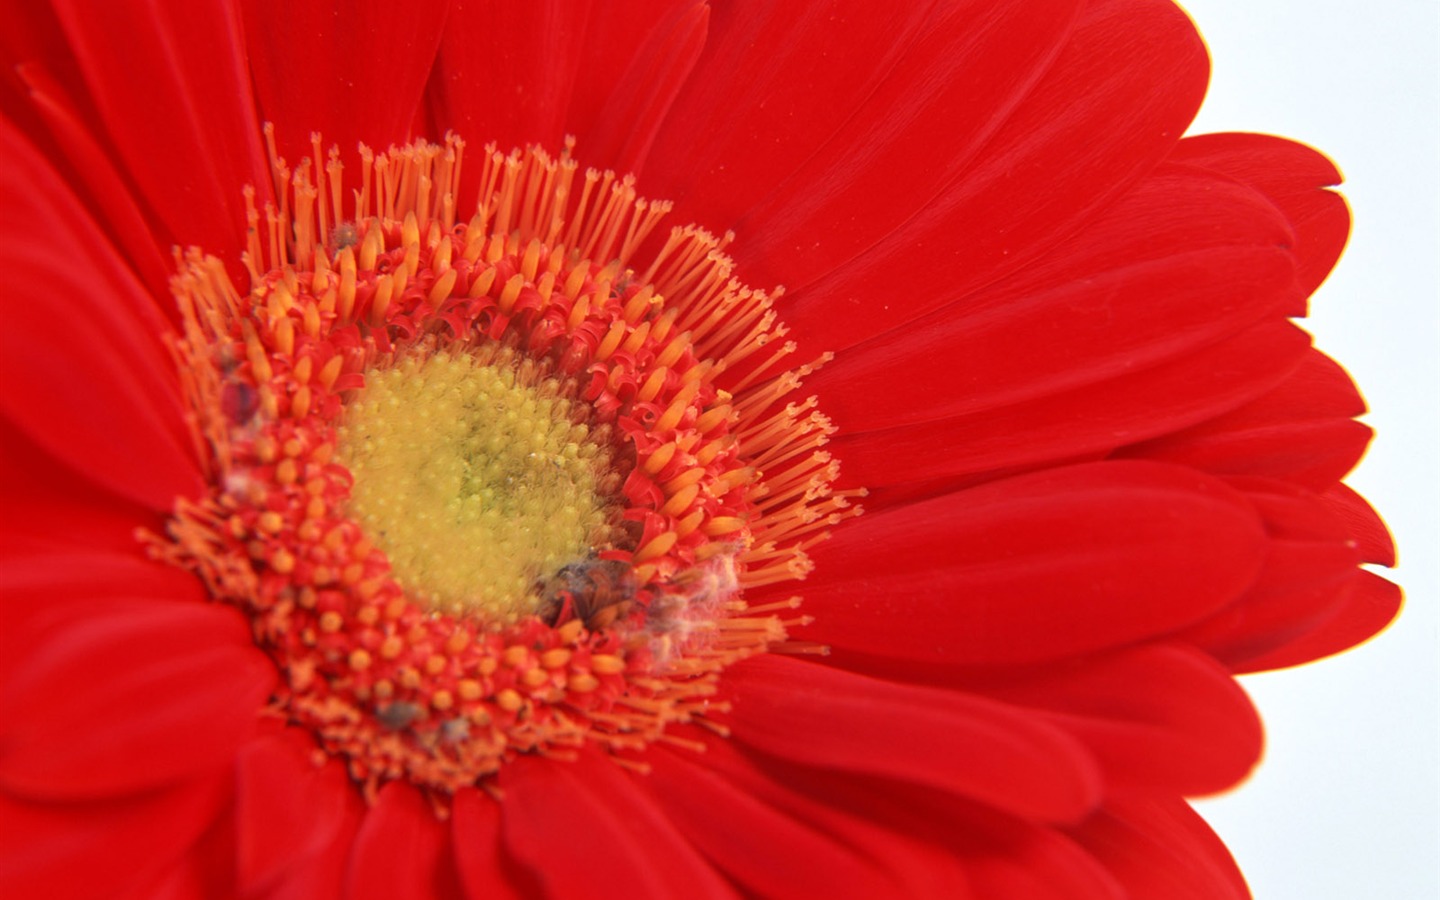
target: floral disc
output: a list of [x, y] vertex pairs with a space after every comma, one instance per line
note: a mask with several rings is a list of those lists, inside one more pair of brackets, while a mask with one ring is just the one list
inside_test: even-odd
[[655, 234], [670, 205], [638, 198], [632, 179], [578, 167], [568, 152], [485, 150], [474, 216], [458, 219], [463, 142], [452, 136], [442, 146], [419, 142], [376, 155], [362, 146], [363, 182], [349, 203], [336, 150], [319, 176], [308, 159], [293, 171], [270, 150], [279, 206], [250, 203], [249, 292], [236, 290], [223, 262], [193, 249], [179, 258], [174, 286], [185, 328], [174, 347], [211, 493], [179, 503], [165, 535], [146, 536], [154, 556], [199, 573], [214, 596], [241, 608], [283, 677], [270, 712], [311, 731], [326, 753], [343, 757], [369, 797], [386, 781], [403, 778], [427, 790], [437, 804], [465, 785], [493, 789], [493, 775], [516, 754], [563, 756], [589, 743], [636, 767], [626, 754], [662, 738], [671, 723], [698, 722], [723, 733], [713, 696], [723, 667], [756, 652], [823, 650], [787, 637], [799, 599], [748, 607], [744, 589], [805, 577], [808, 547], [858, 507], [832, 486], [839, 467], [822, 448], [832, 427], [796, 389], [815, 365], [792, 367], [770, 296], [734, 280], [722, 241], [693, 226]]

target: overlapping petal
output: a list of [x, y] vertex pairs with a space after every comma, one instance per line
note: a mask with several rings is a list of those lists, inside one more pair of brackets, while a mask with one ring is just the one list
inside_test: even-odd
[[[742, 252], [767, 277], [782, 269], [796, 288], [875, 242], [926, 205], [967, 166], [1050, 65], [1069, 34], [1079, 5], [1073, 0], [998, 4], [968, 0], [959, 3], [898, 5], [848, 3], [835, 7], [777, 4], [765, 10], [718, 10], [713, 37], [658, 148], [656, 163], [644, 173], [662, 193], [696, 210], [701, 222], [717, 228], [736, 226], [745, 236]], [[817, 66], [810, 50], [824, 47], [827, 65]], [[841, 214], [849, 227], [834, 227]]]
[[893, 505], [1018, 471], [1102, 458], [1121, 445], [1177, 431], [1230, 411], [1281, 383], [1298, 365], [1309, 346], [1309, 335], [1287, 322], [1265, 322], [1197, 352], [1089, 386], [965, 416], [861, 434], [838, 433], [833, 443], [849, 477], [871, 489], [874, 505]]
[[[893, 230], [874, 232], [870, 248], [850, 262], [844, 253], [815, 254], [797, 235], [783, 245], [774, 233], [736, 258], [766, 277], [798, 291], [786, 308], [787, 319], [812, 350], [842, 350], [873, 335], [909, 323], [1033, 262], [1109, 204], [1167, 154], [1198, 107], [1209, 68], [1194, 28], [1173, 6], [1129, 0], [1087, 4], [1067, 44], [1051, 66], [947, 189]], [[1045, 180], [1045, 191], [1029, 190], [1017, 171]], [[811, 224], [822, 234], [844, 217]], [[886, 298], [895, 298], [888, 314], [876, 315]], [[796, 256], [811, 264], [791, 267]], [[926, 178], [918, 169], [907, 177]]]
[[0, 894], [9, 897], [89, 897], [103, 891], [114, 893], [140, 888], [169, 871], [215, 821], [228, 799], [229, 785], [223, 778], [179, 784], [128, 798], [100, 799], [61, 805], [19, 798], [0, 791]]
[[610, 884], [624, 884], [627, 895], [660, 898], [678, 895], [714, 898], [735, 897], [734, 891], [705, 861], [650, 799], [630, 787], [619, 767], [606, 758], [585, 754], [574, 765], [559, 765], [543, 759], [520, 759], [505, 769], [499, 782], [508, 797], [502, 818], [503, 837], [509, 853], [532, 874], [545, 894], [552, 896], [583, 896]]
[[168, 510], [176, 496], [194, 496], [202, 485], [183, 424], [178, 385], [160, 335], [168, 328], [152, 297], [138, 283], [58, 176], [8, 122], [0, 122], [0, 141], [7, 163], [0, 175], [7, 237], [0, 245], [0, 260], [9, 276], [3, 303], [7, 326], [0, 330], [0, 381], [8, 386], [0, 401], [0, 411], [50, 453], [116, 493], [157, 510]]
[[986, 684], [976, 689], [989, 696], [1044, 712], [1041, 718], [1080, 740], [1100, 764], [1109, 789], [1158, 788], [1186, 795], [1200, 795], [1228, 787], [1248, 773], [1259, 757], [1262, 739], [1259, 716], [1228, 670], [1206, 654], [1182, 644], [1155, 643], [1028, 674], [1008, 682]]
[[413, 786], [402, 781], [392, 781], [382, 788], [367, 812], [350, 848], [344, 883], [344, 895], [349, 900], [421, 900], [431, 897], [455, 895], [458, 888], [457, 875], [449, 855], [450, 836], [444, 823], [438, 821], [425, 797]]
[[17, 795], [39, 799], [78, 800], [157, 788], [228, 767], [242, 742], [257, 728], [257, 712], [274, 689], [274, 666], [252, 646], [245, 618], [232, 609], [201, 604], [107, 599], [63, 604], [47, 616], [33, 616], [21, 641], [26, 653], [11, 666], [0, 692], [0, 787]]
[[1181, 800], [1175, 797], [1119, 794], [1107, 809], [1076, 832], [1076, 837], [1123, 885], [1128, 897], [1144, 900], [1245, 900], [1251, 896], [1232, 858], [1207, 825]]
[[238, 887], [249, 893], [272, 888], [333, 844], [340, 831], [351, 788], [342, 765], [334, 760], [317, 767], [315, 760], [317, 748], [312, 740], [291, 728], [281, 733], [263, 736], [241, 748], [236, 759], [235, 855]]
[[428, 80], [449, 12], [447, 3], [435, 0], [407, 4], [403, 15], [396, 15], [394, 5], [381, 2], [336, 4], [284, 0], [255, 0], [240, 5], [250, 76], [260, 117], [273, 126], [278, 150], [291, 166], [312, 155], [311, 133], [322, 134], [326, 154], [331, 146], [340, 148], [344, 161], [359, 162], [353, 151], [362, 142], [377, 149], [406, 142], [421, 131], [415, 127], [422, 112], [422, 90]]
[[1295, 231], [1297, 256], [1302, 260], [1286, 311], [1289, 315], [1304, 315], [1308, 297], [1329, 274], [1345, 245], [1349, 233], [1350, 215], [1343, 198], [1329, 188], [1339, 184], [1342, 178], [1332, 162], [1313, 149], [1275, 136], [1251, 134], [1214, 134], [1189, 137], [1176, 146], [1170, 159], [1224, 174], [1263, 192], [1284, 215]]
[[971, 414], [1061, 394], [1192, 354], [1240, 333], [1276, 310], [1293, 275], [1289, 227], [1262, 196], [1243, 186], [1203, 175], [1167, 170], [1153, 174], [1044, 261], [918, 321], [905, 330], [882, 335], [846, 352], [809, 380], [842, 430], [852, 435]]
[[1257, 513], [1241, 495], [1216, 480], [1187, 469], [1137, 462], [1109, 462], [1056, 469], [1010, 479], [865, 516], [816, 549], [815, 589], [807, 592], [815, 619], [805, 636], [834, 646], [837, 661], [845, 665], [850, 654], [958, 666], [1026, 663], [1086, 653], [1160, 635], [1198, 621], [1229, 603], [1249, 587], [1264, 558], [1264, 535]]
[[[54, 14], [72, 51], [104, 130], [130, 178], [163, 224], [165, 242], [200, 245], [218, 253], [235, 254], [244, 248], [245, 210], [237, 186], [254, 185], [265, 199], [269, 192], [258, 119], [254, 107], [238, 9], [212, 4], [163, 5], [152, 9], [132, 4], [91, 4], [60, 2], [53, 5]], [[182, 123], [204, 123], [204, 127], [154, 128], [157, 108]]]
[[1333, 361], [1313, 349], [1302, 358], [1299, 366], [1278, 385], [1243, 406], [1192, 427], [1120, 450], [1118, 455], [1163, 460], [1221, 475], [1278, 478], [1320, 491], [1335, 483], [1356, 464], [1369, 441], [1370, 429], [1354, 419], [1366, 409], [1349, 376]]
[[726, 676], [739, 700], [728, 723], [737, 740], [776, 757], [820, 767], [911, 782], [954, 793], [1024, 817], [1046, 820], [1074, 820], [1090, 810], [1099, 799], [1099, 785], [1091, 761], [1067, 734], [1001, 704], [936, 689], [894, 684], [814, 664], [764, 656], [735, 666]]
[[661, 749], [648, 754], [651, 771], [644, 780], [673, 823], [721, 872], [753, 893], [767, 893], [779, 897], [800, 897], [817, 894], [844, 898], [894, 895], [908, 875], [924, 877], [926, 872], [907, 873], [903, 868], [888, 869], [867, 847], [856, 847], [825, 827], [829, 806], [823, 800], [786, 787], [723, 744], [700, 757]]

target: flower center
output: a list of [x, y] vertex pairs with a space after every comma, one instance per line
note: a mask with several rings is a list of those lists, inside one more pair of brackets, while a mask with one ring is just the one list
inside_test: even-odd
[[461, 141], [418, 143], [377, 155], [362, 147], [362, 188], [346, 192], [336, 150], [317, 179], [308, 159], [293, 171], [271, 151], [277, 207], [250, 208], [249, 290], [237, 291], [220, 261], [189, 250], [173, 283], [185, 328], [174, 347], [210, 495], [178, 501], [165, 535], [144, 535], [153, 556], [197, 573], [214, 596], [250, 616], [257, 646], [275, 661], [282, 682], [267, 712], [313, 733], [322, 751], [342, 758], [369, 797], [387, 780], [406, 779], [427, 791], [439, 810], [460, 787], [490, 787], [495, 772], [520, 753], [561, 757], [588, 743], [623, 765], [644, 768], [630, 756], [680, 722], [717, 723], [727, 706], [712, 699], [724, 667], [755, 652], [823, 650], [788, 638], [799, 598], [749, 603], [744, 593], [806, 576], [807, 549], [856, 508], [853, 493], [832, 489], [839, 465], [822, 449], [832, 427], [796, 389], [816, 364], [790, 367], [770, 296], [737, 282], [721, 241], [693, 226], [650, 238], [669, 206], [640, 199], [630, 181], [536, 150], [483, 154], [475, 215], [459, 221]]
[[490, 622], [508, 624], [539, 609], [538, 583], [608, 542], [610, 501], [598, 494], [598, 482], [609, 473], [609, 453], [590, 440], [582, 405], [573, 404], [555, 378], [528, 385], [511, 364], [483, 364], [473, 355], [441, 351], [429, 356], [409, 355], [390, 368], [366, 373], [366, 384], [348, 404], [338, 435], [337, 456], [355, 478], [348, 510], [388, 559], [395, 578], [430, 608], [457, 615], [476, 612]]

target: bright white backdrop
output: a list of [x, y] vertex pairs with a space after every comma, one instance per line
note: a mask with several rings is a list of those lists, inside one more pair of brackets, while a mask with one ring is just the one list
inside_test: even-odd
[[1392, 575], [1407, 591], [1407, 605], [1396, 625], [1367, 645], [1322, 663], [1244, 680], [1267, 722], [1268, 754], [1254, 778], [1238, 792], [1201, 804], [1201, 811], [1224, 836], [1247, 873], [1257, 900], [1440, 897], [1440, 795], [1437, 738], [1440, 573], [1440, 179], [1440, 5], [1433, 0], [1182, 0], [1211, 47], [1213, 75], [1206, 106], [1192, 131], [1266, 131], [1296, 138], [1323, 150], [1340, 164], [1355, 223], [1351, 241], [1337, 271], [1316, 295], [1309, 326], [1321, 347], [1345, 364], [1368, 399], [1377, 439], [1351, 482], [1381, 510], [1400, 544], [1401, 565]]

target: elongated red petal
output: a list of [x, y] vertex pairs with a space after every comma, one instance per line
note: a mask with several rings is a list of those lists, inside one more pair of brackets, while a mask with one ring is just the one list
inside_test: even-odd
[[1369, 441], [1370, 429], [1352, 419], [1365, 411], [1364, 402], [1344, 369], [1317, 350], [1306, 353], [1300, 366], [1274, 389], [1239, 408], [1188, 429], [1158, 439], [1122, 449], [1118, 455], [1156, 459], [1187, 465], [1220, 475], [1240, 475], [1279, 478], [1317, 490], [1324, 490], [1344, 476], [1359, 459]]
[[432, 70], [448, 7], [437, 0], [407, 3], [403, 15], [395, 15], [395, 7], [380, 0], [344, 4], [304, 0], [255, 0], [241, 5], [251, 75], [261, 116], [274, 125], [279, 152], [292, 167], [313, 154], [309, 136], [315, 131], [322, 133], [326, 150], [337, 144], [346, 160], [358, 160], [354, 150], [360, 141], [379, 150], [411, 139], [424, 85]]
[[734, 881], [756, 893], [785, 898], [813, 896], [854, 897], [894, 895], [898, 885], [861, 850], [841, 842], [802, 816], [788, 814], [762, 799], [749, 783], [732, 781], [733, 767], [727, 765], [725, 775], [718, 770], [732, 754], [727, 748], [719, 747], [702, 757], [660, 749], [647, 754], [653, 770], [646, 778], [657, 802], [680, 831]]
[[236, 890], [235, 829], [232, 815], [222, 814], [183, 856], [167, 867], [151, 883], [142, 883], [128, 891], [114, 895], [114, 900], [224, 900], [238, 897]]
[[54, 622], [31, 622], [33, 629], [44, 636], [25, 650], [0, 689], [0, 787], [34, 798], [78, 799], [141, 791], [216, 771], [229, 764], [238, 748], [255, 730], [261, 708], [276, 680], [273, 665], [251, 644], [248, 626], [238, 611], [215, 606], [112, 599], [88, 603], [69, 603], [54, 610]]
[[[467, 3], [452, 11], [429, 89], [433, 117], [442, 127], [496, 142], [502, 151], [534, 142], [556, 151], [567, 134], [577, 138], [579, 155], [590, 166], [630, 171], [640, 167], [676, 95], [697, 58], [706, 33], [709, 9], [695, 0], [650, 0], [621, 4], [561, 1], [516, 5], [503, 2]], [[493, 43], [482, 36], [503, 33], [506, 39]]]
[[[502, 152], [532, 143], [556, 149], [571, 126], [565, 116], [572, 90], [576, 89], [589, 40], [589, 29], [594, 19], [613, 19], [633, 41], [633, 30], [656, 13], [629, 3], [617, 16], [600, 16], [589, 3], [547, 0], [520, 5], [482, 0], [457, 5], [450, 13], [447, 27], [442, 33], [433, 78], [426, 90], [432, 116], [440, 126], [480, 141], [495, 141]], [[591, 89], [599, 92], [612, 87], [631, 58], [623, 52], [610, 52], [604, 58], [622, 71], [597, 72], [587, 66], [585, 78]], [[488, 41], [484, 36], [504, 34], [504, 40]], [[582, 138], [588, 129], [582, 127], [575, 133]], [[606, 44], [611, 51], [627, 45]]]
[[674, 896], [733, 897], [734, 892], [648, 797], [632, 788], [617, 765], [600, 755], [585, 754], [574, 764], [524, 757], [511, 762], [501, 773], [500, 784], [506, 795], [502, 823], [505, 846], [538, 879], [545, 894], [556, 896], [605, 896], [622, 890], [625, 896], [662, 898]]
[[971, 415], [871, 433], [837, 434], [833, 442], [848, 479], [871, 488], [870, 508], [890, 505], [1005, 472], [1101, 456], [1121, 445], [1178, 430], [1240, 406], [1284, 380], [1309, 347], [1309, 336], [1288, 322], [1263, 323], [1223, 343], [1161, 365], [1065, 393]]
[[93, 800], [76, 804], [57, 804], [21, 800], [0, 791], [0, 897], [87, 897], [118, 892], [146, 884], [175, 863], [220, 814], [229, 796], [229, 779], [215, 777], [118, 800]]
[[984, 688], [984, 694], [1044, 711], [1044, 720], [1066, 730], [1093, 752], [1103, 769], [1107, 785], [1158, 789], [1190, 795], [1209, 793], [1231, 786], [1250, 771], [1258, 759], [1262, 742], [1261, 723], [1250, 701], [1225, 668], [1208, 655], [1185, 645], [1157, 645], [1151, 644], [1052, 670], [1013, 684]]
[[38, 554], [105, 551], [137, 558], [142, 550], [135, 536], [136, 527], [147, 527], [157, 532], [163, 528], [163, 517], [158, 510], [135, 503], [105, 490], [40, 447], [13, 423], [0, 416], [0, 496], [5, 497], [7, 515], [0, 518], [0, 558]]
[[190, 574], [146, 560], [135, 553], [114, 553], [98, 547], [91, 549], [75, 549], [7, 555], [0, 577], [0, 611], [6, 626], [0, 630], [0, 684], [10, 680], [13, 672], [30, 664], [30, 655], [94, 607], [104, 609], [113, 604], [176, 603], [200, 603], [205, 597], [201, 583]]
[[339, 760], [330, 759], [322, 765], [316, 765], [317, 748], [313, 740], [293, 728], [281, 733], [262, 737], [243, 747], [237, 757], [235, 839], [238, 885], [248, 893], [269, 887], [332, 843], [344, 819], [345, 793], [354, 791]]
[[0, 412], [50, 453], [115, 493], [157, 510], [169, 509], [177, 495], [194, 495], [201, 481], [184, 423], [174, 369], [159, 337], [165, 321], [144, 289], [110, 247], [84, 209], [51, 169], [7, 122], [0, 119], [0, 143], [8, 164], [0, 170], [0, 192], [6, 213], [0, 261], [7, 273], [7, 287], [0, 302], [7, 326], [0, 330], [0, 381], [8, 387], [0, 397]]
[[261, 894], [265, 900], [310, 900], [342, 897], [351, 851], [368, 808], [356, 789], [344, 793], [339, 825], [329, 846], [291, 867], [283, 878]]
[[1043, 262], [901, 329], [853, 347], [806, 382], [826, 399], [825, 409], [843, 432], [864, 432], [965, 414], [1051, 396], [1194, 353], [1237, 334], [1278, 309], [1293, 274], [1289, 228], [1262, 196], [1247, 188], [1209, 175], [1163, 170], [1152, 175]]
[[1371, 505], [1361, 496], [1344, 484], [1331, 486], [1321, 497], [1330, 509], [1344, 524], [1345, 530], [1356, 542], [1358, 551], [1364, 562], [1393, 567], [1396, 561], [1395, 543], [1385, 524]]
[[452, 806], [452, 838], [456, 865], [462, 887], [470, 900], [504, 900], [536, 895], [541, 888], [530, 874], [506, 856], [501, 845], [501, 803], [472, 788], [455, 793]]
[[[844, 209], [815, 210], [816, 217], [785, 216], [782, 203], [787, 198], [809, 212], [812, 204], [778, 194], [770, 199], [775, 215], [792, 227], [778, 229], [756, 217], [757, 237], [744, 232], [735, 257], [766, 279], [796, 289], [785, 307], [785, 318], [810, 351], [841, 350], [875, 334], [880, 316], [886, 329], [899, 327], [1028, 265], [1110, 203], [1169, 151], [1199, 105], [1209, 70], [1203, 48], [1189, 21], [1174, 6], [1135, 0], [1108, 0], [1087, 5], [1060, 56], [946, 190], [887, 235], [855, 227], [873, 246], [843, 266], [844, 253], [814, 251], [815, 238], [851, 223]], [[1015, 175], [1026, 172], [1043, 173], [1045, 190], [1035, 190], [1033, 180]], [[1024, 11], [1029, 5], [1015, 2], [1006, 6]]]
[[1175, 147], [1171, 159], [1219, 172], [1262, 191], [1284, 214], [1297, 235], [1296, 251], [1300, 261], [1294, 293], [1286, 314], [1304, 315], [1306, 299], [1329, 274], [1346, 243], [1350, 224], [1349, 210], [1339, 193], [1325, 189], [1341, 183], [1341, 175], [1332, 162], [1314, 149], [1292, 141], [1269, 135], [1233, 133], [1202, 135], [1186, 138]]
[[1238, 661], [1235, 669], [1241, 673], [1273, 670], [1306, 663], [1341, 652], [1369, 639], [1389, 625], [1399, 613], [1403, 595], [1397, 585], [1371, 572], [1361, 571], [1349, 591], [1329, 617], [1306, 634], [1266, 654]]
[[1244, 497], [1212, 478], [1178, 467], [1123, 461], [1062, 468], [1010, 479], [860, 518], [814, 550], [817, 567], [804, 592], [815, 619], [803, 635], [844, 652], [953, 665], [1001, 664], [1044, 660], [1118, 646], [1187, 626], [1234, 600], [1249, 586], [1262, 564], [1265, 537], [1257, 515]]
[[442, 871], [450, 838], [447, 828], [437, 818], [422, 794], [411, 784], [395, 780], [384, 786], [368, 811], [351, 847], [345, 880], [344, 897], [348, 900], [423, 900], [440, 895], [440, 887], [448, 880], [449, 872]]
[[[768, 8], [722, 7], [717, 9], [712, 38], [660, 139], [654, 167], [645, 173], [661, 194], [679, 202], [702, 223], [723, 230], [745, 220], [744, 239], [766, 245], [750, 249], [768, 276], [780, 277], [769, 257], [775, 248], [786, 247], [784, 280], [792, 286], [812, 279], [810, 255], [836, 264], [888, 233], [926, 203], [971, 162], [1018, 101], [1044, 73], [1070, 29], [1079, 4], [1073, 0], [1051, 0], [1026, 5], [968, 1], [942, 4], [774, 4]], [[804, 247], [789, 249], [803, 231]]]
[[667, 114], [695, 64], [706, 39], [710, 10], [703, 0], [693, 0], [687, 3], [678, 3], [661, 18], [638, 46], [633, 63], [616, 85], [587, 136], [587, 149], [593, 145], [597, 162], [620, 172], [637, 172], [642, 170]]
[[1223, 844], [1196, 813], [1179, 797], [1150, 793], [1119, 795], [1110, 800], [1105, 810], [1075, 832], [1075, 838], [1100, 860], [1122, 884], [1130, 900], [1249, 900], [1250, 895], [1242, 876]]
[[[760, 769], [747, 764], [740, 755], [711, 744], [703, 761], [737, 786], [806, 823], [830, 833], [879, 863], [897, 886], [879, 894], [856, 885], [837, 889], [840, 896], [895, 896], [1001, 898], [1090, 898], [1119, 900], [1118, 886], [1094, 859], [1052, 827], [1017, 819], [948, 793], [893, 781], [827, 771], [800, 763], [765, 762]], [[940, 857], [925, 852], [938, 849]]]
[[17, 67], [17, 75], [27, 83], [28, 100], [55, 149], [51, 151], [37, 140], [38, 128], [25, 132], [82, 200], [100, 228], [123, 255], [153, 296], [166, 297], [173, 268], [168, 246], [162, 246], [152, 231], [152, 223], [141, 201], [131, 191], [115, 161], [88, 117], [76, 86], [67, 87], [49, 68], [55, 61], [51, 55], [42, 62], [27, 62]]
[[1263, 517], [1269, 538], [1265, 564], [1252, 586], [1238, 602], [1184, 632], [1185, 639], [1197, 644], [1222, 661], [1233, 666], [1244, 660], [1268, 653], [1311, 631], [1342, 607], [1361, 572], [1359, 555], [1342, 521], [1332, 514], [1323, 500], [1307, 491], [1279, 481], [1236, 478], [1231, 483], [1243, 491]]
[[726, 682], [735, 691], [735, 708], [727, 721], [736, 739], [780, 758], [822, 767], [916, 783], [958, 794], [1020, 816], [1053, 820], [1074, 820], [1099, 801], [1099, 784], [1091, 761], [1075, 741], [1029, 714], [986, 699], [942, 690], [889, 683], [819, 665], [768, 655], [737, 664], [726, 672]]
[[227, 4], [184, 4], [152, 8], [128, 4], [94, 5], [63, 0], [54, 6], [108, 136], [136, 187], [163, 223], [170, 243], [201, 246], [210, 252], [237, 259], [243, 247], [246, 222], [241, 186], [254, 184], [263, 199], [269, 195], [268, 175], [245, 56], [238, 10]]

